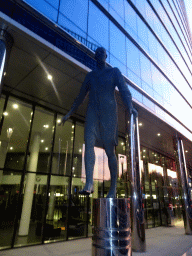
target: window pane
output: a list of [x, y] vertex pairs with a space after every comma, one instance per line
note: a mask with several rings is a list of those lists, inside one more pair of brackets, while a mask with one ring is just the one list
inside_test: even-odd
[[[50, 153], [52, 144], [52, 140], [53, 132], [52, 133], [53, 127], [53, 114], [41, 108], [36, 108], [33, 123], [31, 138], [30, 145], [30, 150], [29, 148], [30, 153], [28, 161], [27, 171], [38, 172], [46, 173], [49, 172], [49, 165]], [[37, 166], [33, 163], [36, 163], [38, 167], [34, 167]], [[33, 158], [35, 155], [35, 161]], [[36, 158], [36, 153], [37, 155], [38, 158]]]
[[89, 36], [93, 38], [95, 40], [102, 46], [107, 50], [108, 50], [109, 46], [108, 38], [109, 40], [108, 31], [108, 20], [104, 14], [91, 2], [90, 1], [89, 10], [89, 15], [88, 32]]
[[126, 40], [126, 44], [127, 60], [127, 67], [136, 74], [140, 77], [140, 55], [139, 51], [135, 45], [133, 43], [127, 39]]
[[1, 173], [0, 174], [0, 216], [1, 214], [0, 223], [0, 249], [4, 249], [12, 247], [11, 246], [12, 239], [14, 227], [14, 221], [16, 210], [18, 203], [18, 195], [20, 187], [21, 176], [21, 172], [15, 172], [5, 171]]
[[16, 170], [22, 170], [24, 167], [24, 162], [25, 154], [29, 133], [31, 114], [31, 106], [11, 97], [10, 96], [7, 106], [6, 110], [4, 114], [5, 118], [4, 120], [2, 132], [0, 137], [1, 143], [1, 168], [8, 168]]
[[47, 241], [53, 240], [55, 241], [66, 240], [67, 224], [67, 214], [68, 204], [69, 182], [69, 178], [67, 177], [55, 176], [51, 176], [49, 195], [48, 208], [45, 230], [45, 240], [49, 240]]
[[[70, 175], [71, 171], [71, 165], [72, 153], [73, 145], [74, 125], [71, 121], [67, 121], [64, 125], [60, 126], [57, 125], [56, 129], [56, 133], [55, 140], [53, 157], [52, 162], [52, 172], [53, 174], [66, 175]], [[62, 116], [58, 116], [57, 121], [58, 124], [61, 120]]]
[[84, 31], [87, 32], [87, 23], [88, 5], [88, 1], [86, 0], [74, 0], [72, 4], [71, 0], [61, 0], [60, 7], [60, 12], [66, 16], [69, 20], [73, 22], [80, 28]]
[[18, 227], [18, 231], [16, 236], [15, 247], [19, 247], [24, 245], [41, 244], [42, 240], [42, 229], [45, 212], [46, 195], [47, 181], [47, 176], [34, 173], [27, 173], [25, 179], [24, 183], [24, 187], [22, 196], [23, 200], [23, 203], [21, 207], [21, 213]]
[[110, 23], [110, 52], [125, 65], [126, 65], [126, 60], [125, 43], [125, 36], [111, 21]]

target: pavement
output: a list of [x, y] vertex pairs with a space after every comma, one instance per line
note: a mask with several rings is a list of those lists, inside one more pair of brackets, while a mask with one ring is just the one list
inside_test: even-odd
[[[188, 235], [185, 235], [185, 233], [182, 220], [179, 222], [175, 223], [175, 226], [169, 227], [160, 227], [156, 228], [146, 229], [146, 245], [147, 249], [146, 252], [140, 253], [133, 252], [132, 255], [135, 256], [192, 256], [192, 236]], [[31, 246], [0, 251], [0, 256], [92, 256], [92, 241], [90, 237], [86, 239], [71, 240], [63, 242], [51, 243], [48, 244]]]

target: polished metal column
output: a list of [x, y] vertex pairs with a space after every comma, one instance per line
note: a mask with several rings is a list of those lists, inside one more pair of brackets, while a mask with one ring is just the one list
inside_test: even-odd
[[190, 193], [188, 181], [188, 176], [186, 164], [184, 149], [183, 143], [181, 139], [177, 139], [177, 147], [179, 164], [178, 175], [179, 182], [181, 186], [182, 190], [183, 203], [184, 209], [184, 221], [185, 233], [189, 235], [192, 235], [192, 210], [191, 206]]
[[144, 212], [142, 196], [141, 183], [141, 177], [140, 154], [140, 142], [139, 137], [138, 118], [133, 114], [131, 115], [130, 130], [130, 156], [131, 160], [130, 163], [131, 167], [130, 169], [131, 191], [131, 219], [132, 241], [132, 247], [133, 251], [142, 252], [146, 251], [145, 229], [144, 222]]
[[101, 198], [97, 199], [93, 199], [93, 226], [92, 249], [92, 256], [132, 256], [131, 244], [130, 211], [130, 206], [128, 198], [119, 198], [121, 199], [113, 198]]
[[0, 95], [1, 95], [3, 80], [5, 73], [8, 60], [10, 53], [11, 48], [13, 44], [13, 40], [11, 36], [6, 30], [2, 29], [0, 29]]

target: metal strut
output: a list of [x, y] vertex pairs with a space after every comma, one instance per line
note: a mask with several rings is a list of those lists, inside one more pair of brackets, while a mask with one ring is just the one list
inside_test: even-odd
[[130, 132], [130, 160], [131, 166], [130, 170], [131, 186], [131, 203], [132, 229], [132, 247], [133, 251], [143, 252], [146, 251], [145, 229], [144, 222], [144, 210], [142, 197], [141, 180], [141, 176], [140, 153], [140, 141], [139, 137], [138, 118], [135, 114], [131, 113]]

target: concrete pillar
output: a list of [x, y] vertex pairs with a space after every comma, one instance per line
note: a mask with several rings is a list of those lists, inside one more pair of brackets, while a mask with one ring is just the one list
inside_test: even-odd
[[0, 29], [0, 93], [1, 95], [3, 81], [4, 75], [9, 57], [11, 48], [13, 44], [13, 40], [11, 36], [6, 30], [2, 29]]
[[30, 156], [29, 163], [29, 168], [28, 170], [32, 173], [28, 173], [25, 187], [25, 191], [21, 217], [19, 231], [18, 235], [21, 236], [27, 236], [29, 231], [29, 226], [30, 222], [31, 212], [33, 200], [33, 195], [35, 182], [36, 178], [36, 174], [38, 159], [40, 143], [40, 133], [36, 133], [33, 138], [33, 142], [32, 143]]
[[54, 214], [55, 198], [55, 186], [51, 186], [49, 200], [49, 204], [47, 218], [49, 220], [53, 220]]

